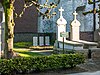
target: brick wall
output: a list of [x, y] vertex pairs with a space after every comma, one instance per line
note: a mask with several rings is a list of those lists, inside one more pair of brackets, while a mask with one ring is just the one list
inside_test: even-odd
[[24, 32], [26, 33], [22, 32], [24, 33], [15, 33], [14, 42], [32, 42], [33, 40], [33, 36], [45, 36], [43, 35], [47, 36], [51, 36], [50, 37], [51, 40], [49, 41], [54, 42], [56, 38], [56, 34], [54, 33], [30, 33], [26, 32], [28, 33]]
[[[35, 6], [30, 6], [32, 7], [27, 8], [22, 17], [16, 18], [15, 19], [15, 32], [33, 32], [37, 33], [37, 29], [38, 27], [37, 22], [38, 24], [38, 13]], [[15, 0], [15, 5], [14, 3], [15, 8], [15, 12], [19, 14], [20, 14], [23, 8], [24, 2], [23, 0]]]
[[[54, 33], [32, 33], [28, 32], [25, 32], [21, 33], [15, 33], [14, 42], [25, 41], [33, 41], [33, 36], [37, 36], [37, 35], [41, 36], [46, 35], [50, 35], [52, 40], [55, 40], [56, 38], [56, 34]], [[93, 32], [81, 32], [80, 35], [80, 39], [83, 40], [89, 41], [93, 41]]]
[[80, 39], [82, 40], [89, 41], [93, 41], [94, 37], [93, 39], [94, 35], [94, 32], [80, 32]]

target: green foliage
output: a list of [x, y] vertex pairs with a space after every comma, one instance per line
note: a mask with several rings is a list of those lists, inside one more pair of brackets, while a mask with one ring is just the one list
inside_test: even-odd
[[39, 57], [25, 58], [18, 58], [6, 60], [1, 60], [0, 63], [0, 73], [4, 75], [13, 75], [15, 73], [30, 73], [39, 71], [52, 70], [56, 69], [69, 68], [75, 67], [75, 66], [84, 62], [84, 56], [80, 54], [59, 54], [61, 55], [57, 55], [43, 56]]
[[16, 42], [15, 44], [14, 42], [14, 47], [17, 48], [30, 48], [28, 47], [32, 46], [32, 42]]
[[[42, 15], [43, 19], [45, 18], [49, 19], [55, 15], [56, 15], [56, 12], [53, 12], [52, 10], [57, 7], [58, 3], [59, 5], [60, 0], [55, 0], [57, 1], [53, 0], [55, 1], [45, 0], [44, 4], [39, 3], [39, 0], [24, 0], [24, 7], [21, 13], [19, 14], [15, 13], [16, 17], [22, 17], [22, 16], [27, 8], [28, 8], [34, 5], [36, 6], [36, 8], [40, 15], [41, 17]], [[43, 9], [46, 8], [46, 11], [44, 12], [40, 10]]]
[[[92, 13], [97, 14], [95, 13], [100, 13], [100, 9], [96, 8], [98, 9], [94, 8], [92, 9], [94, 10], [90, 10], [86, 12], [83, 12], [83, 15], [88, 15], [86, 14]], [[100, 2], [100, 0], [95, 1], [97, 0], [93, 1], [95, 0], [88, 0], [88, 4], [93, 4], [93, 5], [99, 2]]]

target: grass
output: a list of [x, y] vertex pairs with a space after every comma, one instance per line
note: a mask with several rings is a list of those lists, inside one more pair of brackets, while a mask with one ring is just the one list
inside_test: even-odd
[[24, 49], [14, 48], [14, 52], [18, 53], [20, 55], [18, 56], [25, 57], [29, 57], [40, 56], [44, 56], [41, 54], [32, 52], [31, 53], [29, 49]]
[[15, 42], [14, 44], [14, 48], [30, 48], [28, 47], [32, 46], [32, 42]]
[[24, 57], [29, 57], [38, 56], [42, 56], [42, 54], [34, 52], [31, 52], [30, 49], [33, 50], [52, 50], [53, 48], [53, 46], [32, 46], [32, 42], [15, 42], [14, 45], [14, 52], [18, 53], [19, 56]]

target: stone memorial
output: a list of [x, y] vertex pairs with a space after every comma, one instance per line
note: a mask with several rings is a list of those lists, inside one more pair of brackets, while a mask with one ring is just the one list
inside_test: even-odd
[[83, 44], [83, 48], [91, 49], [92, 48], [97, 48], [97, 46], [98, 44], [94, 42], [84, 41], [85, 40], [80, 40], [80, 23], [77, 19], [76, 17], [78, 14], [76, 12], [76, 11], [72, 14], [74, 15], [74, 19], [71, 23], [71, 33], [70, 31], [71, 35], [70, 33], [71, 37], [70, 39], [73, 41], [77, 41], [75, 42], [82, 43]]
[[38, 41], [37, 37], [33, 37], [33, 46], [38, 46]]
[[48, 36], [43, 37], [45, 36], [33, 36], [33, 46], [39, 46], [50, 45], [50, 37]]
[[[57, 21], [57, 39], [54, 44], [54, 50], [59, 52], [60, 51], [64, 49], [67, 50], [81, 50], [88, 49], [86, 50], [90, 49], [97, 48], [97, 46], [98, 44], [94, 42], [84, 41], [85, 40], [80, 40], [80, 25], [81, 25], [79, 21], [78, 21], [76, 17], [78, 15], [75, 10], [74, 14], [73, 12], [74, 18], [75, 19], [71, 22], [70, 29], [71, 27], [70, 36], [70, 40], [66, 40], [66, 35], [65, 37], [66, 30], [66, 26], [67, 22], [66, 21], [63, 17], [62, 15], [62, 11], [64, 11], [62, 8], [62, 7], [59, 9], [60, 13], [60, 17]], [[64, 33], [64, 36], [61, 37], [60, 34], [63, 33]], [[64, 37], [64, 42], [63, 40]]]
[[[5, 34], [4, 36], [5, 31], [4, 33], [5, 23], [5, 16], [3, 8], [1, 4], [0, 5], [0, 11], [2, 14], [2, 16], [0, 24], [0, 55], [1, 55], [1, 51], [5, 50], [4, 49], [4, 42]], [[2, 56], [0, 56], [0, 57], [1, 57]]]
[[79, 22], [76, 17], [78, 14], [76, 12], [76, 11], [72, 14], [74, 15], [74, 19], [71, 24], [71, 30], [70, 34], [71, 36], [71, 40], [75, 41], [79, 41], [79, 40], [80, 35], [79, 37], [80, 33], [79, 35], [80, 30], [79, 32], [80, 28], [79, 30], [80, 26], [80, 22]]
[[[62, 40], [62, 37], [59, 35], [63, 32], [66, 32], [66, 27], [67, 21], [63, 18], [62, 13], [64, 10], [63, 8], [62, 10], [62, 6], [59, 10], [60, 12], [60, 17], [57, 21], [57, 40], [60, 41]], [[64, 39], [66, 38], [65, 36]]]
[[[54, 46], [55, 50], [60, 50], [58, 49], [62, 50], [63, 48], [63, 46], [64, 44], [64, 48], [70, 50], [71, 50], [75, 49], [73, 50], [78, 49], [76, 50], [80, 49], [83, 49], [83, 44], [77, 42], [66, 40], [66, 34], [67, 36], [66, 32], [67, 34], [66, 29], [66, 27], [67, 21], [63, 18], [62, 13], [62, 11], [64, 11], [64, 9], [62, 9], [62, 7], [59, 9], [60, 13], [60, 17], [57, 21], [57, 40], [55, 42]], [[64, 37], [64, 42], [63, 40]], [[63, 36], [63, 34], [64, 34], [64, 35]], [[61, 35], [62, 35], [62, 36], [61, 37]]]
[[50, 45], [50, 40], [49, 36], [45, 36], [45, 45]]
[[39, 46], [43, 46], [44, 44], [44, 38], [45, 37], [41, 36], [39, 38]]

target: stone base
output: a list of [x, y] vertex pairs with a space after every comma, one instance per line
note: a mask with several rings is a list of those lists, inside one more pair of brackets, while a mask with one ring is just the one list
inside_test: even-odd
[[[81, 43], [70, 41], [66, 40], [64, 43], [64, 49], [71, 50], [78, 50], [83, 49], [83, 44]], [[63, 49], [63, 42], [61, 41], [56, 41], [54, 45], [54, 49], [57, 50], [59, 47], [59, 49]]]
[[94, 42], [90, 42], [82, 40], [78, 40], [80, 41], [76, 41], [83, 44], [83, 48], [86, 49], [97, 48], [98, 44], [99, 43]]
[[94, 41], [100, 41], [100, 28], [98, 29], [94, 32]]
[[[65, 40], [64, 43], [64, 50], [77, 50], [78, 51], [83, 50], [87, 49], [85, 50], [94, 49], [95, 48], [96, 50], [98, 43], [85, 41], [81, 40], [77, 41], [73, 41]], [[63, 42], [61, 41], [57, 41], [56, 39], [54, 46], [54, 50], [56, 50], [57, 51], [58, 49], [58, 52], [63, 50]]]
[[100, 48], [95, 48], [91, 49], [92, 54], [91, 52], [92, 59], [100, 59]]

